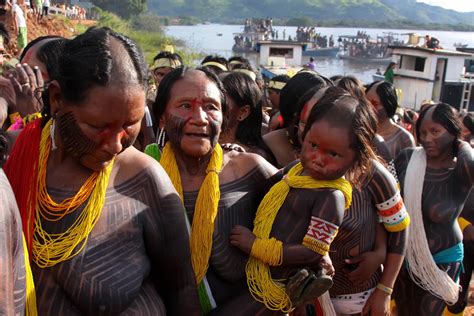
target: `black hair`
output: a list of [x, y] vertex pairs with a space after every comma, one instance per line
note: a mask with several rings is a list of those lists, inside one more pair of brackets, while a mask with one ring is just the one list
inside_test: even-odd
[[[124, 78], [118, 76], [117, 72], [122, 71], [124, 66], [121, 65], [117, 59], [111, 46], [111, 39], [113, 38], [121, 44], [127, 53], [133, 66], [136, 77], [132, 79], [129, 77], [125, 78], [131, 85], [133, 80], [146, 91], [147, 81], [147, 74], [148, 68], [142, 54], [136, 44], [126, 36], [115, 32], [108, 28], [103, 28], [91, 27], [84, 33], [65, 43], [59, 60], [59, 70], [56, 78], [54, 78], [60, 85], [62, 97], [66, 100], [72, 103], [77, 103], [85, 99], [88, 92], [93, 86], [106, 86], [119, 80], [124, 80]], [[44, 109], [42, 113], [44, 118], [51, 115], [50, 111], [49, 94], [47, 88], [43, 96]], [[43, 120], [44, 124], [48, 120]]]
[[398, 105], [398, 101], [396, 91], [393, 85], [388, 82], [383, 82], [377, 81], [370, 84], [366, 89], [367, 94], [371, 88], [375, 87], [375, 91], [379, 97], [382, 105], [387, 113], [388, 118], [392, 118], [396, 112]]
[[3, 37], [5, 44], [8, 44], [10, 40], [10, 36], [8, 31], [5, 25], [6, 24], [0, 23], [0, 36]]
[[[184, 67], [180, 67], [173, 70], [165, 76], [158, 87], [156, 98], [152, 106], [152, 112], [153, 120], [155, 123], [155, 128], [158, 129], [159, 120], [165, 111], [171, 96], [171, 91], [175, 83], [182, 79], [188, 71], [193, 70], [193, 68]], [[228, 113], [226, 104], [225, 91], [223, 87], [222, 83], [216, 75], [206, 67], [202, 67], [194, 69], [204, 73], [209, 80], [215, 84], [221, 93], [221, 106], [223, 114], [223, 123], [222, 129], [224, 129], [226, 124], [227, 120]]]
[[215, 62], [220, 64], [224, 66], [227, 70], [228, 72], [229, 68], [229, 65], [227, 59], [221, 56], [217, 55], [207, 55], [202, 61], [200, 66], [205, 67], [209, 69], [213, 72], [218, 76], [223, 72], [226, 72], [220, 68], [219, 67], [210, 65], [206, 66], [201, 66], [208, 62]]
[[[233, 69], [238, 65], [242, 64], [243, 65], [247, 66], [251, 66], [251, 65], [250, 61], [246, 58], [241, 56], [233, 56], [228, 59], [229, 67]], [[241, 64], [231, 64], [232, 61], [236, 61], [240, 63]], [[231, 70], [230, 68], [229, 70]]]
[[[457, 110], [450, 105], [445, 103], [436, 103], [436, 104], [426, 107], [421, 111], [418, 119], [416, 123], [416, 134], [420, 140], [422, 134], [420, 133], [421, 125], [427, 113], [430, 109], [434, 108], [432, 115], [432, 121], [439, 124], [444, 128], [452, 135], [457, 139], [460, 138], [462, 127]], [[453, 154], [456, 155], [457, 153], [456, 142], [453, 142]]]
[[354, 151], [356, 155], [355, 162], [347, 172], [346, 177], [354, 187], [359, 188], [368, 174], [372, 164], [372, 160], [377, 158], [376, 154], [372, 146], [372, 143], [375, 136], [377, 123], [375, 114], [372, 108], [366, 99], [355, 97], [348, 92], [338, 87], [329, 87], [323, 96], [312, 109], [307, 120], [303, 134], [303, 140], [311, 128], [313, 124], [323, 119], [327, 120], [332, 126], [347, 127], [349, 131], [350, 146]]
[[344, 77], [343, 75], [333, 75], [335, 76], [330, 76], [332, 77], [328, 78], [334, 82]]
[[46, 67], [47, 72], [50, 78], [57, 78], [59, 74], [59, 61], [63, 47], [68, 40], [62, 37], [53, 38], [40, 47], [37, 53], [37, 57], [39, 61], [43, 63]]
[[474, 113], [470, 112], [468, 112], [464, 117], [462, 121], [463, 125], [469, 130], [471, 134], [474, 134]]
[[45, 36], [40, 36], [29, 42], [25, 47], [21, 53], [19, 57], [19, 61], [22, 62], [23, 59], [28, 51], [36, 44], [40, 42], [45, 40], [58, 38], [62, 38], [61, 36], [53, 35], [47, 35]]
[[299, 98], [308, 90], [316, 86], [326, 86], [330, 81], [330, 80], [319, 75], [318, 73], [310, 71], [303, 71], [298, 73], [290, 79], [280, 93], [280, 110], [283, 120], [283, 127], [287, 127], [293, 122], [299, 108], [297, 107]]
[[[236, 72], [236, 73], [233, 72], [226, 76], [222, 81], [227, 97], [233, 100], [239, 108], [248, 105], [250, 109], [250, 113], [245, 120], [240, 122], [237, 128], [236, 137], [239, 142], [245, 145], [258, 147], [270, 154], [271, 152], [267, 145], [264, 142], [261, 134], [262, 120], [262, 94], [256, 83], [248, 76], [244, 74]], [[236, 120], [237, 118], [229, 118], [229, 120]]]
[[392, 66], [396, 65], [396, 63], [392, 61], [392, 62], [389, 63], [385, 70], [384, 74], [386, 74], [388, 70], [390, 70]]
[[[272, 81], [286, 83], [290, 80], [290, 77], [287, 75], [278, 75], [273, 77], [268, 81]], [[281, 91], [282, 90], [272, 88], [268, 88], [277, 91], [279, 94]]]
[[350, 76], [344, 76], [335, 81], [335, 86], [339, 87], [343, 89], [348, 92], [355, 97], [360, 98], [364, 98], [365, 96], [365, 91], [363, 84], [360, 80], [353, 76], [349, 75]]
[[176, 53], [172, 53], [167, 51], [165, 51], [158, 53], [153, 59], [154, 62], [159, 59], [164, 58], [166, 58], [171, 60], [175, 60], [179, 61], [181, 65], [183, 65], [183, 61], [180, 55]]

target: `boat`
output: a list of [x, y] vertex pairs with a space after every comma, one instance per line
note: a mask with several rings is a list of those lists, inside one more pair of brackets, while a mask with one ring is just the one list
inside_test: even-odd
[[220, 37], [223, 36], [223, 35], [224, 34], [220, 33], [215, 34]]
[[372, 74], [372, 78], [374, 82], [379, 81], [383, 81], [385, 80], [385, 76], [381, 74]]
[[291, 76], [295, 75], [299, 71], [303, 69], [301, 66], [302, 62], [302, 53], [303, 49], [306, 44], [301, 42], [287, 41], [258, 41], [257, 46], [259, 54], [257, 60], [262, 76], [266, 79], [270, 79], [276, 76], [285, 74]]
[[339, 47], [330, 47], [320, 48], [316, 47], [314, 48], [307, 48], [302, 52], [303, 56], [310, 57], [337, 57], [337, 55], [339, 51]]
[[431, 100], [435, 102], [443, 102], [449, 104], [458, 109], [472, 111], [474, 110], [474, 94], [473, 90], [474, 78], [474, 53], [441, 49], [431, 49], [418, 46], [408, 45], [395, 45], [389, 47], [392, 51], [392, 59], [397, 65], [394, 71], [394, 85], [397, 89], [401, 89], [403, 96], [399, 102], [402, 106], [416, 110], [419, 110], [422, 104], [426, 100]]
[[339, 36], [338, 40], [340, 51], [338, 55], [339, 59], [344, 59], [356, 62], [368, 62], [387, 63], [392, 60], [392, 55], [389, 45], [398, 44], [402, 44], [393, 36], [397, 33], [386, 32], [383, 36], [378, 36], [374, 39], [362, 31], [358, 31], [357, 35], [345, 35]]

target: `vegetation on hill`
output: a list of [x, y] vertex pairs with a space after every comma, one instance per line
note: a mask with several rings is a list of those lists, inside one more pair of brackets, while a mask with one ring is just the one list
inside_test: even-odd
[[295, 25], [295, 20], [302, 19], [313, 25], [330, 26], [376, 27], [393, 28], [418, 28], [456, 30], [464, 31], [469, 30], [474, 30], [474, 12], [462, 13], [429, 5], [412, 0], [262, 0], [258, 1], [242, 0], [148, 0], [148, 9], [162, 16], [184, 16], [197, 17], [203, 21], [209, 21], [224, 23], [242, 23], [243, 19], [255, 17], [272, 17], [277, 24], [286, 25]]

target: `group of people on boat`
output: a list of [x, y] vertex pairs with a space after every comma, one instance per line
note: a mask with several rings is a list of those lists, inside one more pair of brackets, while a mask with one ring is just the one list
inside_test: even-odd
[[237, 315], [387, 315], [396, 310], [399, 315], [457, 315], [465, 309], [473, 259], [474, 219], [471, 190], [474, 182], [474, 157], [470, 142], [474, 134], [473, 114], [461, 115], [447, 103], [424, 103], [411, 132], [392, 120], [399, 106], [393, 84], [383, 81], [364, 86], [355, 76], [328, 77], [307, 68], [290, 77], [282, 74], [265, 82], [244, 57], [207, 56], [197, 68], [187, 67], [177, 53], [160, 52], [148, 66], [138, 46], [127, 37], [108, 28], [92, 28], [74, 38], [41, 37], [28, 44], [10, 78], [0, 78], [0, 115], [4, 129], [0, 135], [0, 285], [0, 315]]

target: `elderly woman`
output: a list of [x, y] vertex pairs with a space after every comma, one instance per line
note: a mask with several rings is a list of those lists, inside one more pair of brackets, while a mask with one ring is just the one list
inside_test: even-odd
[[396, 161], [396, 167], [403, 190], [402, 194], [412, 221], [409, 232], [406, 256], [407, 264], [403, 266], [397, 281], [394, 294], [399, 315], [440, 315], [447, 304], [454, 304], [458, 298], [459, 286], [455, 283], [460, 273], [463, 256], [462, 239], [462, 232], [456, 221], [471, 190], [474, 180], [474, 165], [473, 152], [469, 144], [459, 139], [461, 127], [456, 110], [447, 104], [439, 103], [423, 109], [416, 124], [417, 135], [422, 147], [402, 151]]
[[194, 315], [199, 313], [198, 298], [190, 258], [184, 211], [177, 194], [163, 169], [154, 161], [131, 146], [138, 133], [144, 112], [147, 70], [143, 57], [134, 43], [122, 35], [105, 28], [93, 28], [65, 44], [59, 63], [59, 72], [43, 95], [44, 109], [43, 118], [30, 123], [18, 138], [5, 168], [19, 205], [37, 292], [37, 306], [39, 315], [166, 315]]
[[[171, 178], [184, 203], [191, 233], [191, 255], [202, 307], [204, 314], [210, 312], [219, 314], [229, 301], [247, 291], [245, 268], [248, 257], [238, 249], [230, 244], [230, 235], [233, 227], [239, 225], [252, 229], [256, 211], [261, 199], [271, 185], [277, 170], [259, 155], [234, 151], [223, 153], [218, 141], [227, 109], [223, 87], [217, 77], [206, 68], [198, 69], [179, 68], [166, 76], [160, 85], [154, 107], [154, 118], [167, 136], [160, 162]], [[232, 313], [238, 314], [245, 310], [245, 306], [240, 306], [238, 311], [233, 309]]]
[[378, 122], [377, 125], [377, 133], [382, 136], [389, 151], [392, 159], [396, 159], [397, 156], [402, 149], [415, 146], [415, 142], [413, 136], [405, 129], [394, 122], [392, 120], [398, 106], [397, 97], [394, 86], [387, 82], [375, 82], [367, 87], [366, 94], [367, 99], [370, 101], [376, 113]]

